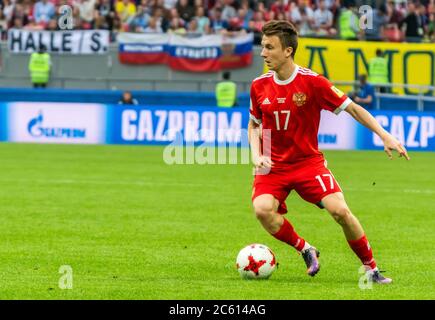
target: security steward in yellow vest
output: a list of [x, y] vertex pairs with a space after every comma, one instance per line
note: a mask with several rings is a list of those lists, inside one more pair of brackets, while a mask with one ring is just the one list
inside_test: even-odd
[[358, 23], [358, 18], [352, 10], [351, 4], [344, 4], [345, 8], [341, 10], [338, 20], [338, 22], [340, 33], [340, 38], [343, 40], [357, 40], [358, 38], [359, 27]]
[[[382, 50], [377, 49], [376, 53], [376, 57], [369, 61], [369, 83], [374, 84], [389, 84], [388, 73], [388, 64], [387, 60], [384, 56]], [[384, 93], [389, 92], [388, 88], [384, 86], [380, 86], [380, 92]]]
[[40, 87], [45, 88], [49, 80], [50, 71], [51, 67], [51, 61], [50, 54], [46, 52], [46, 47], [43, 45], [41, 45], [38, 51], [31, 54], [28, 68], [30, 73], [32, 83], [34, 88]]
[[217, 83], [215, 90], [215, 94], [217, 102], [217, 107], [234, 107], [237, 103], [237, 86], [234, 82], [230, 80], [230, 72], [224, 72], [223, 77], [224, 81]]

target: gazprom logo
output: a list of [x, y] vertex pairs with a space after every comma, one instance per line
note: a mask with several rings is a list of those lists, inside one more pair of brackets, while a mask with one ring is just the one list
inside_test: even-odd
[[59, 138], [86, 138], [86, 129], [71, 128], [57, 127], [44, 127], [43, 124], [44, 116], [41, 110], [38, 115], [34, 118], [29, 121], [28, 126], [28, 131], [31, 136], [36, 137]]

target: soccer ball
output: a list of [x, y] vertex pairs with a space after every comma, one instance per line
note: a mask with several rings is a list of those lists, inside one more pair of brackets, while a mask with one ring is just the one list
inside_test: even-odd
[[240, 251], [237, 257], [236, 266], [242, 278], [247, 279], [266, 279], [270, 277], [276, 268], [276, 262], [274, 253], [266, 246], [262, 244], [250, 244], [244, 248]]

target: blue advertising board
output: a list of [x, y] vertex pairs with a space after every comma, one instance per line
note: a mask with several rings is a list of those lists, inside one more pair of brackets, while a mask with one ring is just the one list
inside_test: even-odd
[[0, 103], [0, 141], [7, 141], [8, 139], [7, 135], [8, 129], [7, 122], [7, 104], [3, 103]]
[[[408, 150], [415, 151], [435, 151], [435, 112], [408, 112], [386, 111], [371, 111], [373, 115], [383, 128], [397, 138]], [[383, 150], [383, 144], [380, 138], [369, 130], [360, 124], [357, 133], [357, 149], [368, 149]]]
[[[249, 120], [249, 109], [240, 107], [231, 109], [202, 106], [154, 106], [114, 105], [83, 103], [17, 102], [0, 104], [0, 141], [51, 143], [127, 144], [138, 145], [212, 145], [216, 146], [227, 145], [248, 147], [247, 134], [247, 127]], [[426, 112], [370, 111], [383, 128], [394, 136], [410, 151], [435, 151], [435, 112]], [[383, 150], [383, 144], [379, 137], [355, 121], [348, 113], [344, 112], [337, 116], [329, 112], [323, 111], [319, 131], [319, 149], [324, 150], [333, 149], [350, 150], [354, 149]]]
[[224, 109], [220, 108], [208, 107], [152, 106], [147, 107], [141, 106], [107, 105], [108, 117], [107, 143], [120, 144], [140, 144], [163, 145], [167, 144], [175, 140], [185, 144], [232, 144], [241, 145], [242, 141], [242, 130], [247, 128], [248, 120], [248, 111], [244, 108]]

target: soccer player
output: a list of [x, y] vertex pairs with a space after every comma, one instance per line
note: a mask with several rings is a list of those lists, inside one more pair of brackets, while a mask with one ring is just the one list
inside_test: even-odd
[[308, 69], [295, 64], [294, 59], [298, 44], [298, 36], [295, 28], [289, 21], [269, 21], [262, 29], [262, 56], [270, 71], [254, 80], [251, 87], [251, 104], [248, 131], [253, 161], [256, 168], [252, 197], [253, 205], [256, 216], [266, 230], [276, 238], [292, 246], [301, 253], [307, 267], [307, 274], [313, 276], [320, 270], [319, 251], [298, 235], [289, 221], [283, 217], [287, 210], [285, 201], [291, 190], [295, 190], [304, 200], [326, 209], [342, 228], [348, 244], [364, 265], [371, 280], [384, 285], [393, 281], [380, 273], [364, 231], [360, 223], [350, 210], [346, 202], [341, 189], [327, 165], [322, 153], [318, 149], [318, 132], [321, 110], [324, 109], [337, 114], [345, 110], [356, 120], [378, 135], [384, 143], [384, 150], [392, 160], [392, 151], [396, 150], [400, 155], [409, 160], [407, 152], [400, 142], [382, 128], [368, 111], [354, 102], [322, 76]]

